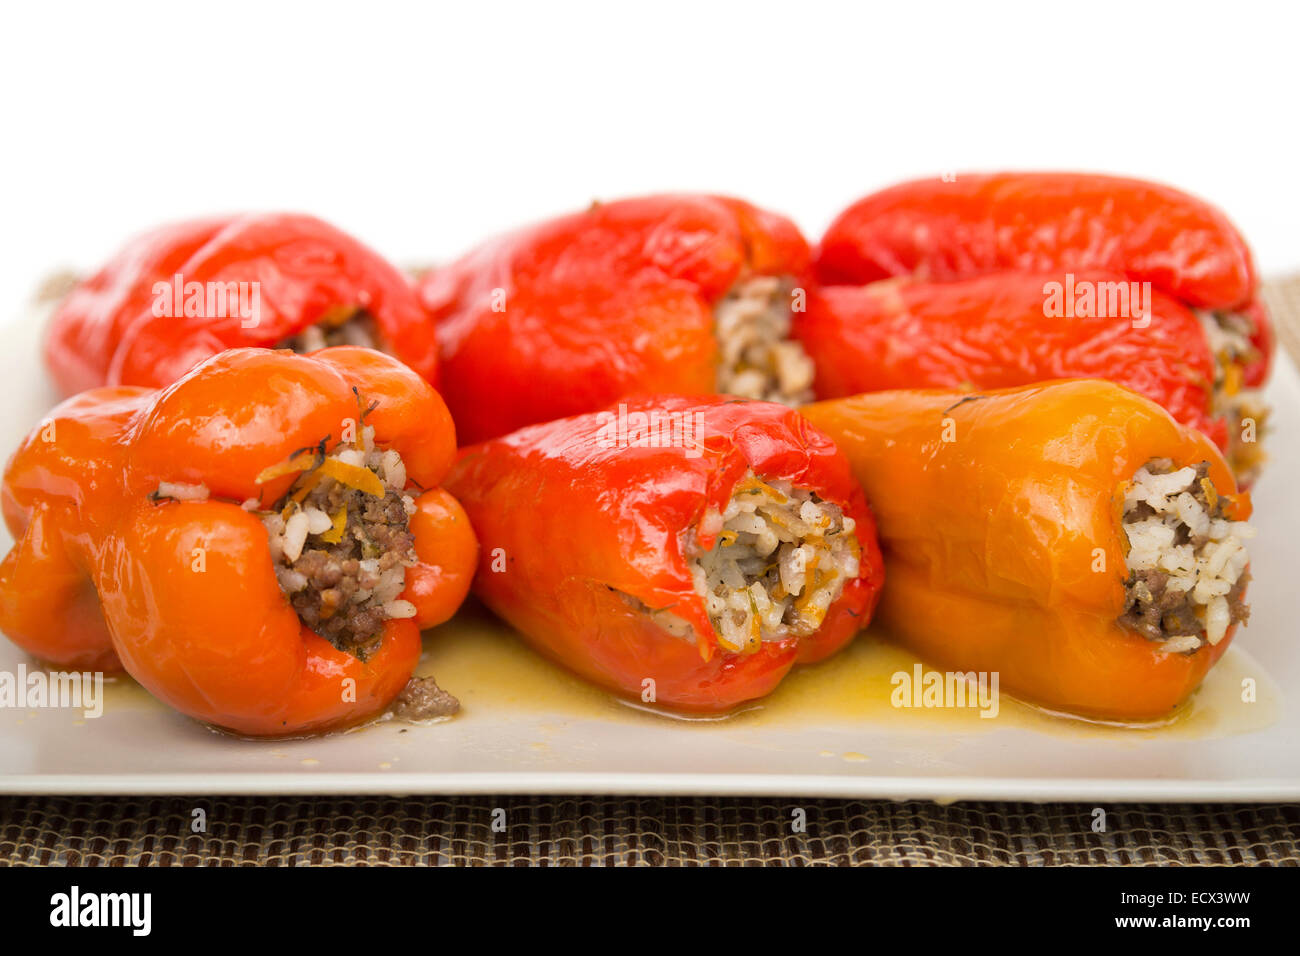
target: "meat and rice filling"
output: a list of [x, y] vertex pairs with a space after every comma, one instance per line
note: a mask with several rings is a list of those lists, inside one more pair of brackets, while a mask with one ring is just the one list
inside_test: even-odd
[[714, 309], [715, 331], [720, 354], [716, 388], [720, 393], [776, 402], [793, 406], [812, 400], [813, 364], [799, 343], [790, 340], [792, 282], [773, 276], [759, 276], [737, 284]]
[[[1207, 312], [1198, 310], [1197, 314], [1207, 335], [1214, 358], [1215, 372], [1211, 398], [1212, 411], [1227, 418], [1229, 439], [1226, 457], [1241, 482], [1248, 485], [1257, 478], [1265, 458], [1260, 441], [1269, 412], [1259, 390], [1244, 388], [1242, 367], [1258, 358], [1258, 352], [1250, 339], [1252, 324], [1245, 317], [1229, 312]], [[1255, 423], [1253, 441], [1243, 441], [1243, 424], [1248, 418]]]
[[[738, 483], [724, 513], [710, 516], [721, 528], [713, 547], [704, 551], [695, 543], [688, 547], [689, 566], [696, 591], [701, 595], [718, 643], [726, 651], [743, 653], [757, 650], [761, 643], [811, 634], [820, 627], [832, 603], [839, 597], [845, 584], [859, 574], [860, 549], [853, 519], [843, 514], [843, 509], [785, 481], [763, 481], [750, 472]], [[691, 625], [667, 609], [650, 612], [660, 627], [684, 639], [695, 640]]]
[[329, 347], [349, 345], [384, 350], [374, 321], [369, 314], [362, 310], [348, 308], [331, 310], [316, 323], [277, 344], [275, 348], [286, 348], [300, 354], [310, 353]]
[[[301, 473], [289, 491], [273, 510], [258, 513], [269, 535], [270, 551], [279, 584], [302, 622], [335, 647], [364, 661], [379, 649], [386, 620], [415, 617], [416, 607], [400, 597], [406, 586], [406, 569], [418, 563], [409, 522], [417, 507], [407, 491], [406, 469], [399, 452], [375, 447], [373, 426], [363, 426], [358, 442], [340, 444], [332, 450], [308, 449], [263, 473], [263, 480], [294, 472]], [[455, 698], [438, 688], [432, 678], [413, 678], [395, 703], [395, 713], [407, 719], [424, 719], [456, 713], [459, 706]], [[256, 510], [256, 498], [245, 505]]]
[[1246, 541], [1256, 534], [1250, 525], [1225, 518], [1223, 503], [1208, 475], [1208, 463], [1175, 469], [1168, 459], [1155, 459], [1137, 471], [1125, 497], [1123, 525], [1129, 547], [1127, 558], [1126, 607], [1119, 623], [1161, 644], [1166, 653], [1194, 652], [1206, 644], [1214, 645], [1223, 639], [1231, 625], [1248, 620], [1249, 609], [1241, 597], [1249, 578]]

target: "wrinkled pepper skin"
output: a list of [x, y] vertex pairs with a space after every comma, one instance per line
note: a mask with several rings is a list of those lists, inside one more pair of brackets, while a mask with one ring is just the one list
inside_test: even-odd
[[1256, 275], [1251, 253], [1240, 233], [1218, 209], [1172, 187], [1115, 176], [1056, 172], [959, 175], [954, 183], [934, 178], [903, 183], [868, 196], [846, 209], [829, 227], [815, 255], [814, 272], [822, 284], [861, 284], [904, 274], [941, 282], [1001, 271], [1101, 270], [1124, 274], [1134, 281], [1146, 281], [1189, 307], [1239, 312], [1256, 326], [1252, 340], [1261, 356], [1244, 371], [1247, 384], [1255, 387], [1267, 379], [1274, 341], [1266, 310], [1256, 298]]
[[[373, 350], [342, 346], [301, 357], [285, 351], [238, 348], [212, 357], [165, 390], [119, 386], [94, 389], [61, 403], [27, 438], [7, 465], [3, 486], [3, 512], [16, 544], [0, 565], [0, 630], [31, 654], [65, 669], [125, 670], [156, 697], [194, 718], [245, 735], [296, 735], [336, 729], [366, 720], [385, 708], [409, 680], [421, 649], [420, 629], [448, 619], [467, 593], [476, 561], [476, 542], [465, 513], [440, 484], [455, 456], [451, 417], [435, 391], [409, 368]], [[287, 491], [294, 474], [260, 484], [255, 479], [265, 469], [357, 422], [359, 400], [377, 403], [364, 422], [375, 427], [375, 443], [401, 452], [418, 510], [411, 522], [419, 564], [408, 571], [404, 598], [417, 606], [416, 618], [387, 620], [379, 650], [364, 662], [336, 648], [302, 624], [276, 580], [265, 527], [240, 503], [255, 497], [268, 507]], [[161, 481], [207, 485], [207, 500], [157, 499]], [[355, 701], [342, 693], [344, 679], [355, 680]]]
[[429, 273], [418, 286], [422, 301], [437, 324], [441, 351], [441, 390], [452, 411], [462, 444], [477, 443], [527, 425], [599, 409], [627, 393], [714, 394], [718, 349], [713, 330], [713, 306], [740, 280], [759, 275], [802, 276], [808, 268], [809, 246], [791, 221], [736, 199], [696, 195], [661, 195], [592, 205], [587, 211], [540, 223], [486, 243], [457, 262]]
[[[65, 396], [101, 385], [166, 386], [202, 360], [232, 347], [273, 347], [323, 319], [363, 311], [372, 318], [383, 347], [436, 385], [436, 335], [407, 278], [381, 257], [340, 230], [308, 215], [252, 214], [179, 223], [155, 229], [130, 241], [105, 267], [73, 289], [53, 313], [45, 344], [45, 363]], [[171, 283], [178, 274], [184, 283], [258, 283], [258, 313], [255, 326], [230, 307], [224, 316], [155, 315], [157, 283]]]
[[[1152, 458], [1170, 457], [1177, 466], [1209, 461], [1209, 477], [1231, 503], [1231, 517], [1248, 519], [1252, 507], [1211, 441], [1178, 423], [1158, 406], [1119, 386], [1096, 380], [1076, 380], [975, 394], [944, 390], [882, 392], [806, 406], [803, 413], [843, 449], [873, 506], [889, 573], [879, 615], [888, 633], [932, 665], [945, 670], [998, 672], [1003, 691], [1050, 709], [1091, 718], [1144, 722], [1168, 716], [1197, 686], [1231, 641], [1233, 632], [1191, 654], [1161, 654], [1156, 644], [1116, 623], [1124, 610], [1127, 542], [1121, 527], [1124, 490], [1133, 473]], [[944, 419], [953, 420], [952, 441], [943, 441]], [[1104, 553], [1104, 570], [1095, 571], [1096, 548]]]
[[[467, 510], [483, 544], [474, 592], [538, 650], [595, 683], [631, 697], [641, 697], [645, 679], [654, 679], [656, 704], [683, 711], [720, 712], [770, 693], [795, 663], [821, 660], [841, 648], [870, 620], [884, 576], [872, 516], [839, 450], [790, 408], [769, 403], [720, 398], [646, 397], [625, 403], [629, 411], [696, 412], [703, 414], [703, 453], [690, 458], [682, 447], [601, 447], [601, 416], [590, 414], [526, 428], [504, 438], [465, 449], [446, 484]], [[685, 556], [686, 535], [711, 510], [721, 514], [736, 483], [750, 467], [762, 478], [789, 480], [841, 506], [856, 522], [861, 551], [860, 576], [847, 583], [816, 633], [768, 643], [748, 655], [721, 650], [700, 597], [694, 589]], [[655, 609], [668, 608], [691, 624], [699, 642], [667, 634], [623, 596]], [[700, 546], [711, 547], [717, 536], [717, 530], [700, 529]]]
[[[1204, 329], [1195, 314], [1173, 297], [1152, 290], [1151, 315], [1135, 323], [1128, 317], [1046, 317], [1044, 310], [1044, 285], [1059, 273], [1004, 272], [947, 282], [928, 282], [907, 277], [854, 286], [833, 286], [810, 291], [806, 313], [795, 315], [794, 334], [818, 368], [814, 386], [818, 399], [842, 398], [865, 392], [918, 388], [1000, 389], [1054, 379], [1095, 377], [1117, 382], [1160, 404], [1179, 421], [1208, 435], [1221, 450], [1227, 447], [1228, 420], [1210, 410], [1215, 361]], [[1101, 284], [1127, 281], [1115, 273], [1079, 272], [1076, 281]]]

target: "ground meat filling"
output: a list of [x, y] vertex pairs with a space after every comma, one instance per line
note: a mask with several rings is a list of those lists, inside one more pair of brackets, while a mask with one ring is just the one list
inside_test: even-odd
[[452, 716], [458, 712], [460, 707], [459, 701], [452, 695], [439, 687], [433, 677], [413, 677], [399, 695], [393, 705], [392, 712], [395, 718], [410, 721], [420, 721]]
[[1167, 653], [1191, 653], [1208, 643], [1213, 646], [1223, 639], [1231, 625], [1248, 620], [1249, 609], [1241, 597], [1249, 578], [1246, 542], [1256, 534], [1252, 526], [1225, 518], [1223, 501], [1208, 476], [1208, 463], [1175, 469], [1171, 460], [1156, 459], [1139, 469], [1126, 493], [1123, 526], [1129, 546], [1127, 558], [1126, 606], [1120, 624], [1160, 644]]
[[[1211, 396], [1211, 410], [1227, 419], [1229, 442], [1225, 456], [1241, 483], [1249, 484], [1257, 478], [1265, 458], [1260, 440], [1270, 411], [1259, 390], [1244, 388], [1242, 369], [1257, 358], [1259, 353], [1250, 338], [1253, 327], [1250, 319], [1231, 312], [1207, 312], [1198, 310], [1197, 314], [1206, 333], [1214, 359], [1215, 373]], [[1248, 419], [1254, 422], [1253, 441], [1243, 440], [1243, 423]]]
[[373, 428], [366, 426], [359, 443], [341, 444], [327, 454], [312, 449], [297, 455], [298, 463], [307, 465], [277, 508], [260, 516], [269, 534], [271, 553], [279, 583], [302, 622], [337, 648], [364, 661], [379, 648], [385, 620], [415, 616], [416, 607], [399, 597], [405, 587], [405, 570], [417, 562], [409, 520], [416, 507], [404, 490], [408, 479], [399, 453], [373, 447]]
[[[757, 650], [762, 643], [815, 633], [846, 583], [859, 575], [860, 547], [854, 531], [855, 523], [837, 505], [821, 500], [815, 493], [792, 487], [787, 481], [763, 481], [750, 472], [738, 483], [724, 513], [712, 512], [704, 521], [720, 527], [714, 547], [704, 550], [698, 544], [698, 534], [686, 550], [695, 590], [701, 595], [718, 644], [725, 652], [748, 653]], [[667, 610], [649, 611], [656, 623], [675, 636], [694, 641], [697, 637], [686, 621]]]
[[799, 343], [790, 340], [792, 281], [774, 276], [760, 276], [739, 283], [714, 307], [715, 330], [720, 356], [716, 389], [721, 393], [797, 406], [812, 399], [813, 364]]
[[383, 350], [377, 328], [372, 317], [363, 310], [349, 308], [330, 311], [316, 323], [298, 333], [279, 342], [275, 347], [289, 349], [302, 355], [329, 347], [349, 345]]

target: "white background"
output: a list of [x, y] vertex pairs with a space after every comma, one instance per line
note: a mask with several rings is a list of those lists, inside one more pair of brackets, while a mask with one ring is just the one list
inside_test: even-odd
[[0, 173], [0, 312], [13, 315], [41, 276], [60, 264], [93, 268], [126, 236], [159, 222], [214, 211], [281, 208], [316, 212], [403, 263], [443, 258], [513, 224], [626, 194], [673, 189], [726, 191], [791, 214], [814, 236], [851, 199], [895, 180], [950, 170], [1051, 167], [1124, 172], [1178, 185], [1220, 204], [1248, 235], [1264, 274], [1300, 269], [1300, 179], [1296, 151], [1300, 106], [1297, 3], [932, 5], [654, 3], [403, 6], [376, 3], [63, 4], [6, 2], [0, 15]]

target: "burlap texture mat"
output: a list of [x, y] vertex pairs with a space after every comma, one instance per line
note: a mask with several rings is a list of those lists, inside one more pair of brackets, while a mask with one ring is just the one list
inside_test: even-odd
[[[1300, 805], [1106, 805], [1106, 831], [1093, 832], [1093, 805], [976, 803], [941, 806], [920, 802], [809, 800], [510, 796], [495, 798], [219, 798], [0, 798], [0, 864], [139, 865], [414, 865], [882, 865], [1300, 865]], [[1282, 346], [1300, 361], [1300, 277], [1264, 286]], [[791, 833], [792, 809], [806, 810], [807, 832]], [[206, 814], [206, 833], [190, 832], [195, 808]], [[492, 827], [496, 809], [505, 810], [504, 829]]]

